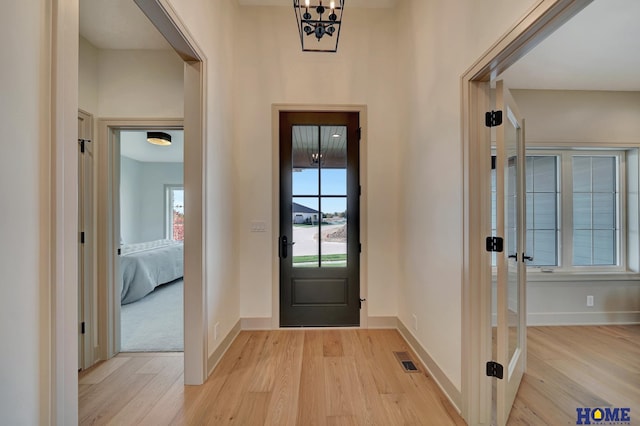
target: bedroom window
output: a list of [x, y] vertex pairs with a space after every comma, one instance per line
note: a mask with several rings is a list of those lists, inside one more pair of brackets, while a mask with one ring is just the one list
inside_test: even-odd
[[182, 241], [184, 240], [184, 187], [181, 185], [167, 185], [165, 194], [166, 204], [166, 238], [171, 240]]
[[[526, 160], [526, 226], [527, 254], [533, 257], [533, 261], [528, 263], [528, 267], [574, 271], [598, 268], [602, 270], [622, 270], [626, 267], [624, 250], [626, 239], [621, 224], [625, 223], [624, 171], [625, 151], [584, 150], [580, 149], [550, 150], [528, 149]], [[495, 210], [495, 170], [492, 170], [492, 205]], [[495, 235], [495, 212], [492, 216], [492, 230]], [[492, 264], [496, 265], [494, 256]]]

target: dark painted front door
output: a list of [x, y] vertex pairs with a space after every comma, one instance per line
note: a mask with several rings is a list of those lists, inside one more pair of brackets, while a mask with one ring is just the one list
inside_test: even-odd
[[359, 326], [359, 256], [360, 252], [359, 229], [359, 112], [280, 112], [280, 233], [278, 242], [280, 262], [280, 326]]

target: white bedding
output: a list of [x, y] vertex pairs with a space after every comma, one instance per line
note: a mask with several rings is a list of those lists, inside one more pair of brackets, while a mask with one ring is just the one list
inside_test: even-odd
[[183, 276], [183, 245], [182, 241], [166, 240], [158, 240], [141, 243], [124, 245], [121, 247], [120, 266], [122, 278], [121, 299], [121, 304], [127, 304], [137, 301], [151, 292], [158, 286], [175, 280]]

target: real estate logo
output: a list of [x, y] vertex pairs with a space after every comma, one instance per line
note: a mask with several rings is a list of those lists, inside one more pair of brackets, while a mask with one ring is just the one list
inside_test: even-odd
[[577, 413], [576, 420], [576, 425], [589, 425], [593, 424], [598, 425], [631, 425], [630, 407], [626, 407], [622, 408], [618, 407], [614, 408], [610, 407], [600, 408], [589, 408], [581, 407], [576, 409]]

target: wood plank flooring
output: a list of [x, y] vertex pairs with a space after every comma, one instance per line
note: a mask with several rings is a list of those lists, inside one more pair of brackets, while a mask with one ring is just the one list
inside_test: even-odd
[[[149, 425], [364, 425], [464, 425], [463, 421], [432, 379], [424, 373], [404, 373], [392, 351], [408, 351], [423, 372], [425, 371], [398, 332], [393, 330], [286, 330], [241, 332], [203, 386], [183, 386], [182, 353], [150, 353], [122, 354], [80, 374], [79, 386], [80, 424]], [[509, 419], [509, 425], [550, 425], [575, 424], [577, 407], [631, 407], [632, 425], [640, 420], [640, 325], [628, 326], [580, 327], [529, 327], [528, 332], [528, 367]]]
[[576, 425], [576, 409], [580, 407], [631, 407], [632, 424], [640, 424], [640, 325], [608, 326], [530, 327], [527, 331], [528, 342], [527, 368], [509, 418], [509, 425]]
[[[464, 421], [425, 370], [398, 332], [394, 330], [328, 330], [286, 330], [241, 332], [206, 383], [201, 386], [182, 386], [182, 354], [122, 354], [80, 375], [80, 424], [157, 425], [319, 425], [465, 425]], [[394, 355], [394, 351], [408, 351], [421, 373], [405, 373]]]

